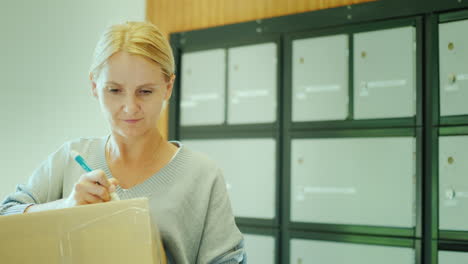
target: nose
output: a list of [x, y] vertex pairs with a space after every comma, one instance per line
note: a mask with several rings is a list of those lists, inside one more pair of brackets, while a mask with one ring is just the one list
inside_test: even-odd
[[132, 114], [136, 113], [140, 110], [140, 106], [136, 97], [137, 96], [131, 95], [130, 95], [125, 98], [125, 99], [123, 107], [123, 111], [127, 113]]

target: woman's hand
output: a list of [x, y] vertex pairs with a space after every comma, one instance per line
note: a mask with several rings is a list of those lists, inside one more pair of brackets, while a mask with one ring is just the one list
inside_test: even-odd
[[68, 197], [64, 201], [63, 207], [66, 208], [81, 205], [98, 203], [107, 202], [111, 200], [110, 193], [114, 192], [118, 184], [117, 180], [113, 178], [109, 180], [103, 170], [98, 169], [82, 175], [78, 181], [74, 186], [72, 191]]
[[110, 201], [110, 193], [114, 192], [119, 181], [113, 178], [108, 180], [105, 174], [102, 170], [94, 170], [81, 176], [77, 183], [75, 184], [71, 193], [68, 197], [58, 200], [41, 204], [32, 204], [25, 209], [24, 213], [36, 212], [57, 209], [67, 208], [81, 205], [98, 203]]

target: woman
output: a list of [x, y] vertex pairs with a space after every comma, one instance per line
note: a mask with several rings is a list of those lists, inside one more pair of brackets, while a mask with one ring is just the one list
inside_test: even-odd
[[[82, 138], [66, 143], [54, 153], [34, 172], [27, 185], [18, 185], [16, 192], [6, 198], [0, 207], [0, 215], [41, 211], [110, 201], [110, 193], [115, 191], [122, 200], [138, 197], [148, 197], [152, 219], [159, 227], [169, 263], [245, 263], [243, 238], [235, 223], [221, 170], [209, 159], [184, 147], [180, 142], [169, 142], [163, 139], [156, 125], [163, 109], [171, 96], [175, 77], [173, 56], [168, 42], [154, 25], [144, 22], [130, 22], [110, 27], [103, 35], [96, 48], [90, 74], [92, 92], [111, 128], [111, 134], [101, 138]], [[71, 150], [79, 152], [95, 170], [84, 175], [78, 164], [70, 159]]]

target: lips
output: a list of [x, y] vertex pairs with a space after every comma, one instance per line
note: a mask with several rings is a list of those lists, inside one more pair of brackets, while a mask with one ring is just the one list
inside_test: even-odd
[[133, 124], [138, 122], [143, 119], [129, 119], [127, 120], [122, 120], [125, 121], [127, 123]]

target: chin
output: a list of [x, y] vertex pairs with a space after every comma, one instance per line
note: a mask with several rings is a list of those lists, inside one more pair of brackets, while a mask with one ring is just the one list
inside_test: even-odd
[[128, 138], [137, 137], [144, 135], [148, 130], [149, 129], [135, 128], [118, 128], [117, 131], [117, 133], [124, 137]]

